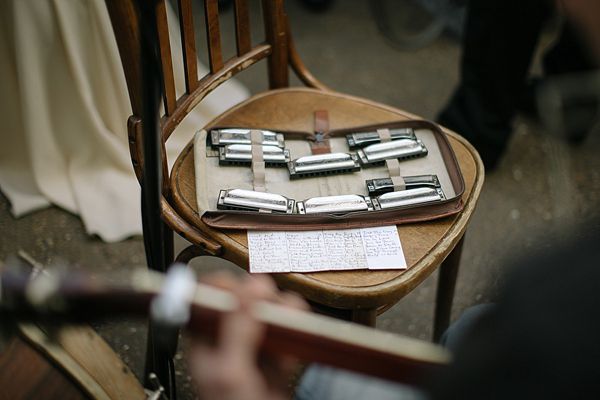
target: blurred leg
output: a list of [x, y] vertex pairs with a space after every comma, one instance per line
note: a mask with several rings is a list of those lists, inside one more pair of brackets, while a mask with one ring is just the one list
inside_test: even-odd
[[480, 154], [488, 171], [493, 169], [505, 148], [512, 130], [512, 119], [527, 76], [532, 58], [542, 27], [552, 11], [551, 3], [544, 0], [478, 0], [469, 2], [463, 48], [463, 56], [461, 66], [461, 81], [450, 102], [438, 118], [438, 122], [462, 135], [473, 144]]

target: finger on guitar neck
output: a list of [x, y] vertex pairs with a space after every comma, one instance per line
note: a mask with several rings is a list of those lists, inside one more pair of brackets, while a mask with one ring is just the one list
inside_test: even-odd
[[[434, 344], [425, 341], [402, 336], [288, 307], [268, 301], [259, 301], [249, 307], [253, 317], [266, 326], [265, 337], [261, 344], [261, 351], [277, 354], [288, 354], [306, 362], [317, 362], [404, 383], [419, 385], [435, 370], [449, 362], [451, 357], [447, 351]], [[35, 318], [45, 314], [53, 314], [64, 320], [81, 320], [126, 314], [147, 316], [153, 299], [161, 294], [166, 279], [163, 274], [144, 269], [133, 272], [129, 281], [107, 284], [73, 274], [69, 276], [48, 278], [42, 274], [30, 281], [25, 278], [9, 274], [0, 274], [0, 313], [9, 313], [18, 318]], [[192, 292], [187, 298], [189, 309], [189, 319], [185, 326], [192, 334], [204, 336], [213, 341], [223, 314], [237, 310], [240, 306], [238, 298], [230, 292], [202, 283], [194, 283]], [[30, 294], [43, 287], [43, 296]]]

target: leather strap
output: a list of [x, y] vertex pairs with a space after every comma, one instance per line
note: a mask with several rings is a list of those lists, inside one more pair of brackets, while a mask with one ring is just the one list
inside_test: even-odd
[[402, 176], [391, 176], [391, 179], [394, 186], [394, 191], [406, 190], [406, 185], [404, 180]]
[[396, 159], [386, 159], [386, 165], [388, 169], [390, 177], [394, 186], [394, 191], [402, 190], [406, 190], [406, 185], [404, 180], [400, 172], [400, 162]]
[[314, 112], [315, 118], [314, 126], [315, 132], [316, 133], [324, 133], [328, 132], [329, 128], [328, 117], [328, 112], [325, 110], [318, 110]]
[[310, 144], [312, 154], [322, 154], [331, 153], [329, 139], [325, 138], [325, 134], [329, 129], [328, 112], [325, 110], [317, 110], [314, 114], [315, 118], [314, 121], [314, 125], [315, 135], [316, 141], [311, 141]]
[[[406, 185], [400, 171], [400, 164], [398, 159], [386, 159], [386, 165], [388, 169], [390, 177], [392, 181], [395, 191], [404, 190], [406, 189]], [[392, 141], [390, 132], [388, 128], [377, 129], [381, 142], [388, 142]]]
[[390, 142], [392, 139], [389, 129], [385, 128], [381, 128], [383, 129], [377, 129], [378, 135], [379, 133], [380, 140], [382, 143], [385, 142]]
[[262, 131], [253, 129], [250, 131], [251, 145], [252, 162], [253, 182], [253, 186], [255, 191], [266, 192], [265, 177], [265, 166], [262, 143]]
[[387, 160], [386, 161], [386, 165], [388, 169], [390, 176], [391, 177], [396, 176], [400, 176], [400, 164], [398, 160], [396, 159], [389, 159]]

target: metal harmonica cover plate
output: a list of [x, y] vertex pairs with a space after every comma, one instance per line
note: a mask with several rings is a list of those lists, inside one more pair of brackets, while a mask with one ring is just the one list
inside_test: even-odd
[[[403, 177], [406, 189], [410, 189], [420, 187], [426, 187], [437, 188], [441, 187], [438, 177], [432, 174], [433, 175], [425, 175], [409, 176]], [[379, 179], [366, 180], [366, 185], [370, 196], [374, 196], [389, 192], [394, 191], [394, 185], [391, 178], [379, 178]]]
[[423, 187], [419, 188], [409, 189], [386, 193], [375, 198], [374, 201], [376, 209], [386, 209], [400, 207], [405, 207], [419, 204], [445, 200], [445, 196], [440, 188], [434, 188]]
[[220, 190], [217, 206], [218, 209], [236, 209], [256, 211], [266, 211], [280, 213], [292, 213], [295, 205], [295, 200], [289, 199], [284, 196], [276, 194], [240, 189]]
[[388, 159], [405, 159], [425, 156], [428, 152], [424, 144], [421, 140], [406, 139], [402, 139], [370, 145], [356, 152], [363, 166], [378, 165]]
[[[380, 137], [377, 131], [371, 131], [367, 132], [361, 132], [351, 133], [345, 136], [350, 149], [361, 148], [373, 144], [380, 142]], [[417, 139], [413, 129], [408, 127], [406, 128], [397, 128], [389, 129], [390, 135], [392, 140], [405, 139], [411, 139], [415, 140]]]
[[[234, 144], [219, 148], [219, 165], [231, 165], [250, 164], [252, 160], [252, 145]], [[266, 166], [285, 166], [290, 160], [290, 154], [288, 149], [284, 149], [274, 146], [270, 146], [262, 145], [263, 155]]]
[[[251, 144], [250, 129], [240, 128], [225, 128], [223, 129], [217, 129], [211, 130], [211, 144], [213, 148], [234, 144]], [[284, 148], [284, 136], [282, 133], [278, 133], [266, 130], [261, 130], [262, 136], [262, 144], [265, 145], [274, 146]]]
[[314, 176], [353, 172], [361, 169], [356, 154], [338, 153], [328, 153], [301, 157], [288, 163], [289, 170], [291, 179]]
[[315, 197], [297, 203], [298, 213], [303, 214], [334, 213], [340, 213], [360, 211], [369, 211], [373, 209], [371, 198], [359, 195], [339, 195], [337, 196]]

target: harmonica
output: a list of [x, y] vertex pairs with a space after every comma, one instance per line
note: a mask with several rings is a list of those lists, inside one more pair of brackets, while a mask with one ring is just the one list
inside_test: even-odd
[[294, 179], [306, 177], [329, 175], [334, 174], [355, 172], [361, 169], [356, 154], [340, 153], [328, 153], [326, 154], [321, 154], [301, 157], [288, 163], [290, 179]]
[[315, 197], [303, 201], [299, 201], [296, 203], [297, 209], [299, 214], [339, 213], [363, 211], [373, 211], [373, 204], [370, 198], [366, 196], [356, 195], [338, 195], [336, 196]]
[[[378, 143], [381, 141], [379, 133], [376, 131], [371, 131], [367, 132], [359, 132], [347, 134], [346, 138], [348, 145], [351, 150], [364, 147], [373, 144]], [[407, 139], [418, 140], [412, 128], [397, 128], [393, 129], [388, 129], [392, 140]]]
[[441, 201], [445, 199], [443, 191], [439, 188], [420, 187], [420, 188], [409, 189], [385, 193], [372, 199], [375, 210], [383, 210], [393, 208], [398, 208], [433, 202]]
[[286, 197], [281, 195], [242, 189], [229, 189], [227, 190], [220, 190], [217, 205], [217, 209], [255, 211], [264, 212], [285, 213], [290, 214], [294, 211], [295, 200]]
[[372, 144], [356, 152], [363, 167], [381, 165], [388, 159], [397, 159], [401, 160], [406, 159], [426, 156], [429, 152], [422, 141], [418, 139], [401, 139], [388, 142]]
[[[223, 146], [219, 148], [219, 165], [250, 165], [252, 161], [252, 145], [238, 144]], [[276, 146], [269, 146], [263, 145], [262, 148], [265, 166], [270, 167], [276, 167], [285, 166], [290, 160], [290, 153], [288, 149], [283, 149]]]
[[[420, 175], [416, 176], [410, 176], [402, 177], [406, 186], [406, 189], [410, 189], [420, 187], [440, 188], [441, 186], [437, 175]], [[394, 191], [394, 185], [391, 178], [377, 178], [379, 179], [366, 180], [366, 186], [370, 196], [377, 196], [385, 193]]]
[[[241, 128], [224, 128], [222, 129], [215, 129], [210, 131], [211, 145], [214, 148], [235, 144], [252, 144], [250, 135], [251, 129]], [[275, 146], [281, 148], [285, 147], [284, 135], [282, 133], [278, 133], [266, 130], [260, 130], [262, 137], [262, 145]]]

